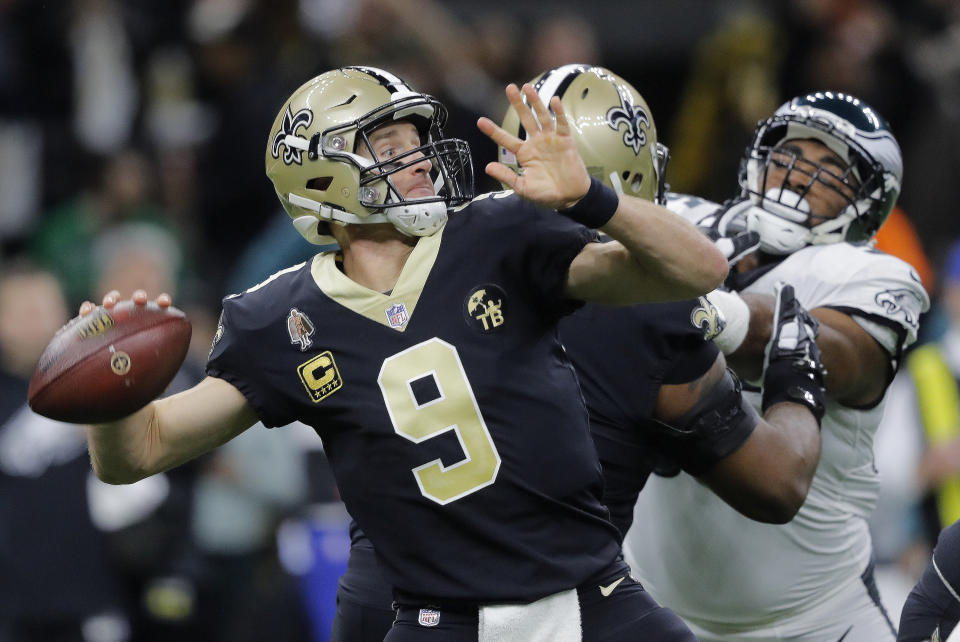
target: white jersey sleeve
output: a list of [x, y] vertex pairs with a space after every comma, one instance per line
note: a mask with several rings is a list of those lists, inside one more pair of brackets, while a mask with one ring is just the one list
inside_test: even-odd
[[671, 192], [667, 192], [665, 196], [665, 207], [671, 211], [682, 216], [691, 223], [698, 224], [704, 219], [714, 214], [721, 207], [718, 203], [692, 195]]
[[840, 243], [808, 247], [789, 256], [774, 268], [744, 288], [745, 292], [772, 292], [775, 282], [782, 280], [794, 285], [798, 300], [809, 310], [819, 307], [832, 308], [848, 314], [880, 343], [890, 354], [895, 366], [904, 349], [916, 341], [921, 314], [929, 309], [930, 301], [917, 272], [906, 262], [868, 246]]

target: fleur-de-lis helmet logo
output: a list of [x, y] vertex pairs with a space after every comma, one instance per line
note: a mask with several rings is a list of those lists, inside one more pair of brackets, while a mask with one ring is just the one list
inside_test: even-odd
[[610, 108], [607, 112], [606, 117], [607, 124], [613, 129], [619, 131], [621, 125], [627, 125], [622, 138], [625, 146], [633, 149], [635, 155], [639, 155], [640, 150], [647, 142], [646, 132], [642, 126], [650, 129], [650, 116], [641, 106], [634, 104], [631, 96], [618, 87], [621, 105]]
[[288, 103], [282, 122], [280, 130], [275, 134], [272, 145], [272, 156], [277, 159], [280, 155], [282, 145], [283, 147], [283, 162], [288, 165], [297, 164], [302, 164], [302, 150], [292, 147], [285, 142], [285, 136], [290, 135], [295, 136], [297, 131], [300, 127], [309, 127], [313, 119], [313, 113], [308, 109], [301, 109], [294, 115]]

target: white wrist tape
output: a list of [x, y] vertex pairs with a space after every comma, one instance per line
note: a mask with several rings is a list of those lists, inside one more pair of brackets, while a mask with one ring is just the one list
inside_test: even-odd
[[712, 340], [725, 355], [733, 353], [742, 343], [746, 337], [749, 328], [750, 312], [748, 305], [739, 295], [734, 292], [714, 290], [706, 295], [711, 304], [719, 311], [725, 322], [725, 328]]

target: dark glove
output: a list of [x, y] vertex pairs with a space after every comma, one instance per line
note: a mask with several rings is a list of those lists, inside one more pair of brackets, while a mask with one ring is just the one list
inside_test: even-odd
[[715, 213], [700, 220], [697, 225], [700, 230], [713, 241], [716, 246], [726, 257], [731, 266], [745, 256], [758, 248], [760, 244], [760, 237], [758, 233], [753, 231], [747, 231], [745, 225], [745, 213], [754, 206], [749, 200], [725, 202]]
[[824, 368], [821, 361], [821, 354], [816, 342], [819, 326], [819, 322], [806, 311], [795, 298], [794, 289], [791, 285], [781, 282], [776, 285], [776, 297], [771, 338], [765, 349], [762, 406], [764, 412], [772, 405], [783, 401], [806, 405], [820, 422], [825, 410]]

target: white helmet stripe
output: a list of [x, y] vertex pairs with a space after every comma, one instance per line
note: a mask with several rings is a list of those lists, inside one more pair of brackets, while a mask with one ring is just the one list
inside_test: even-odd
[[[544, 104], [548, 105], [551, 98], [556, 95], [563, 99], [563, 93], [576, 77], [589, 68], [583, 64], [568, 64], [546, 72], [536, 81], [534, 87]], [[526, 139], [526, 132], [524, 127], [520, 124], [518, 134], [521, 139]]]
[[375, 78], [392, 93], [405, 92], [414, 93], [413, 91], [403, 80], [387, 71], [377, 68], [365, 66], [351, 66], [346, 68], [363, 72]]
[[[345, 68], [362, 72], [374, 78], [390, 92], [392, 101], [396, 101], [401, 99], [421, 96], [401, 79], [387, 71], [377, 68], [365, 66], [351, 66]], [[414, 114], [429, 119], [434, 115], [434, 106], [424, 102], [419, 102], [407, 109], [394, 111], [393, 120], [399, 120]]]
[[557, 68], [548, 72], [541, 77], [536, 84], [535, 88], [545, 104], [548, 104], [551, 97], [557, 95], [562, 98], [562, 89], [566, 89], [573, 80], [587, 69], [586, 65], [576, 64], [569, 64]]

